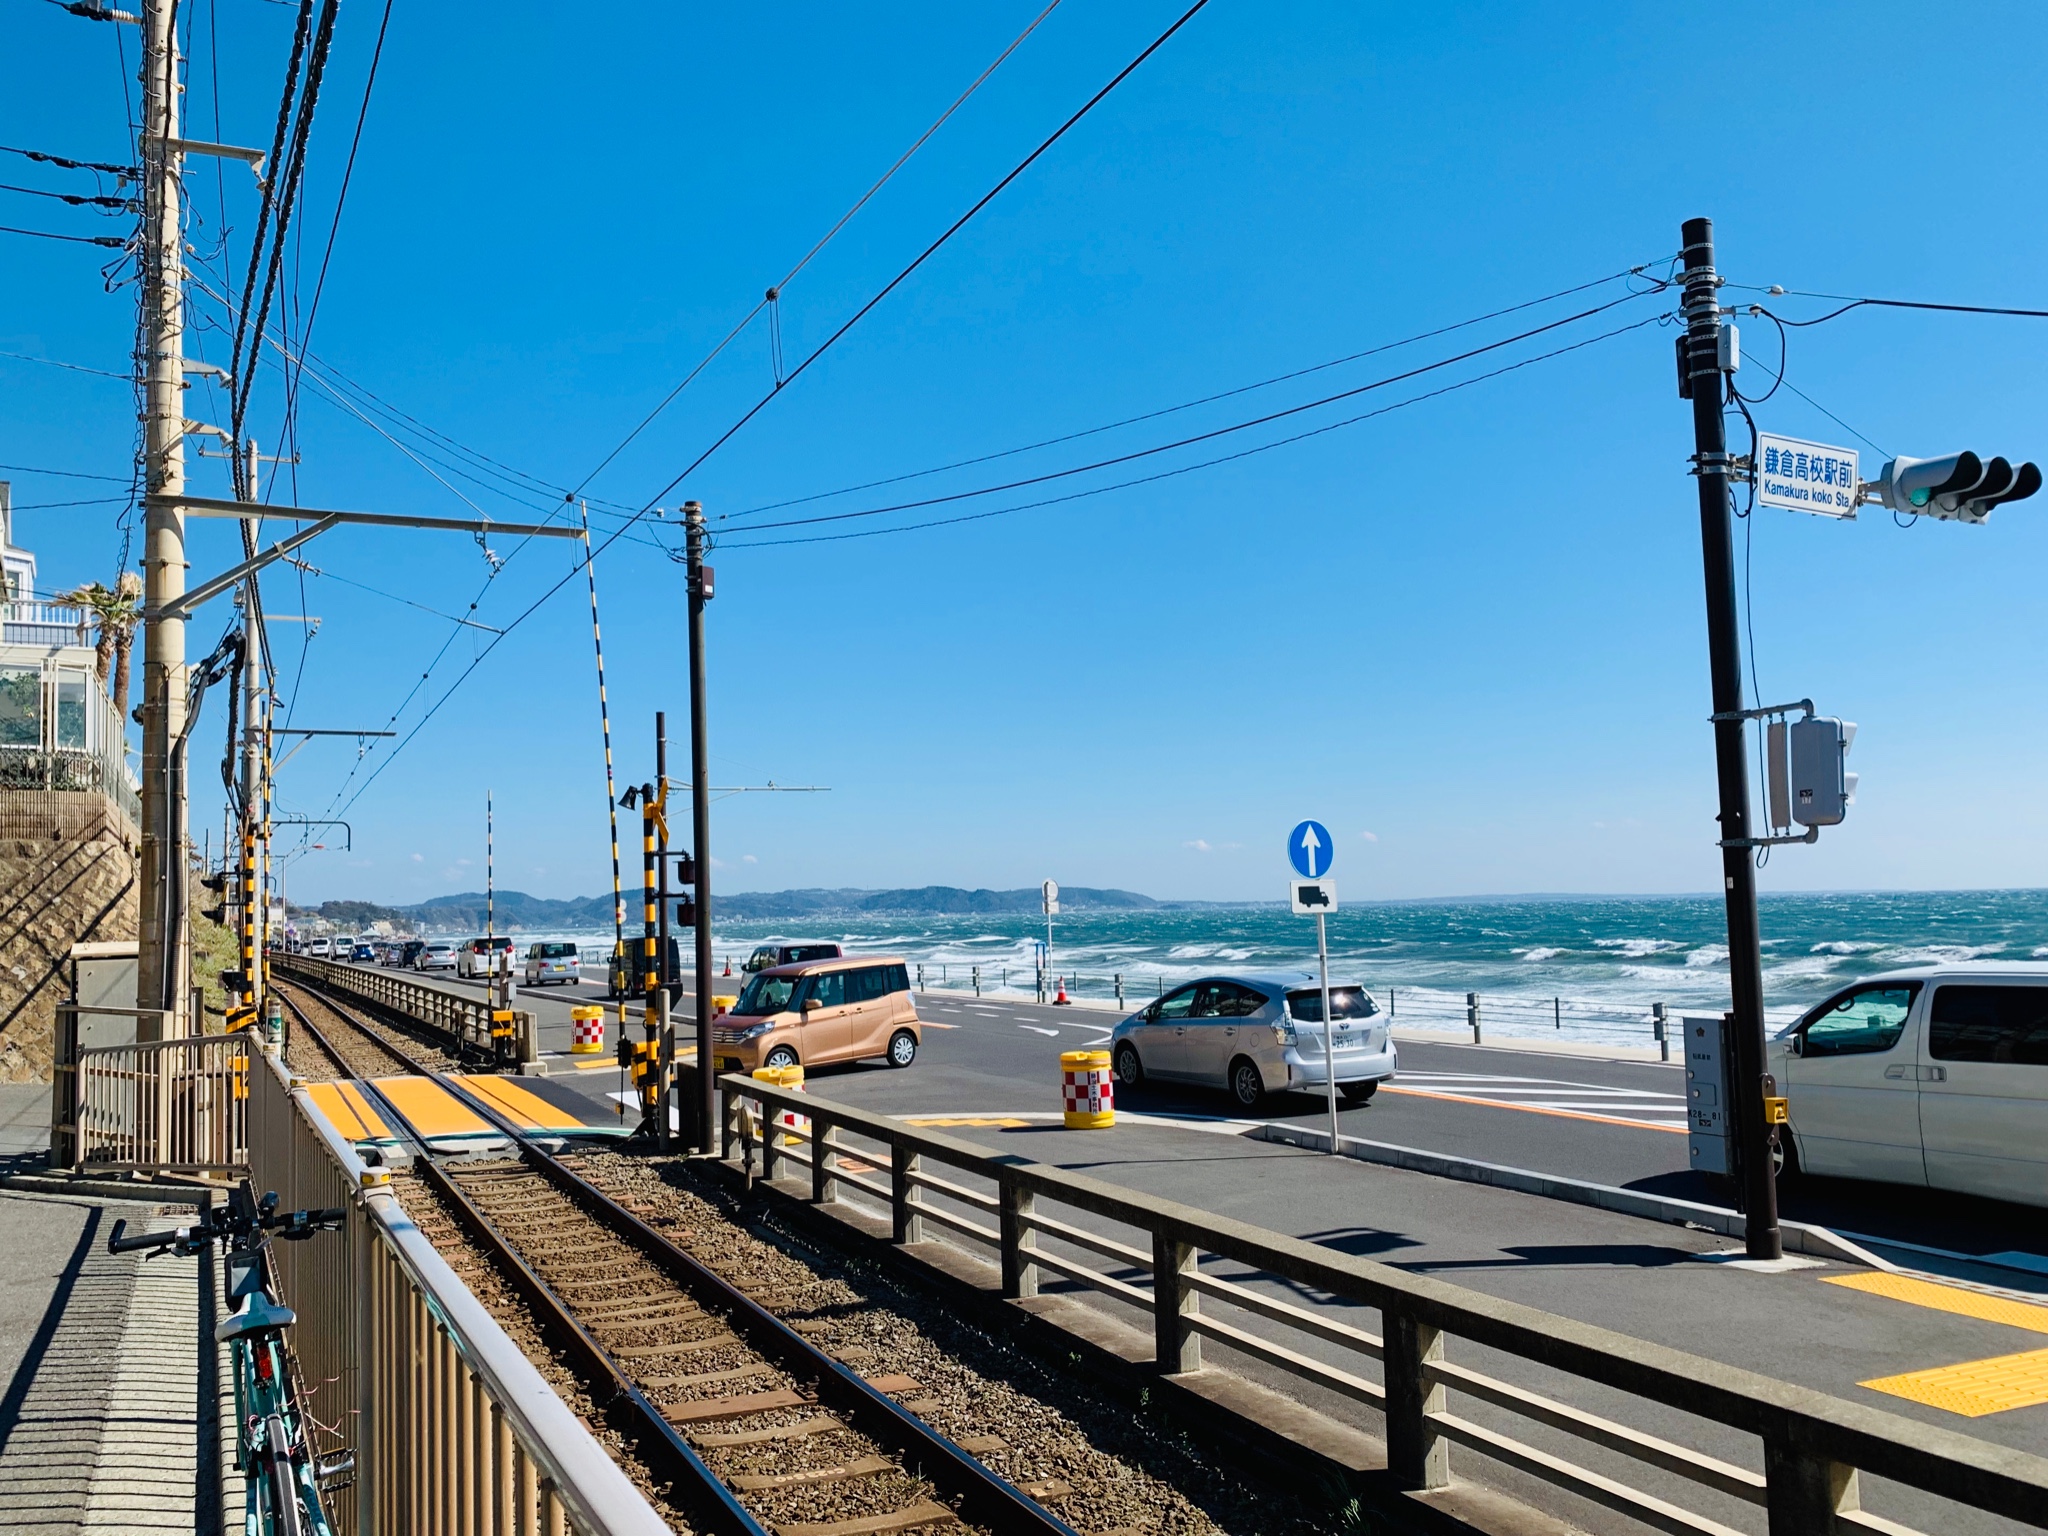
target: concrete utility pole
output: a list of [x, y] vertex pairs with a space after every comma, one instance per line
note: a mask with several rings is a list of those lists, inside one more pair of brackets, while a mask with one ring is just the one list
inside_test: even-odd
[[[143, 216], [140, 296], [145, 396], [142, 482], [151, 498], [175, 498], [184, 493], [182, 333], [182, 269], [179, 169], [173, 144], [180, 135], [174, 0], [142, 0]], [[140, 956], [137, 1007], [166, 1010], [160, 1026], [148, 1018], [139, 1020], [139, 1039], [191, 1034], [187, 980], [190, 965], [188, 903], [173, 896], [172, 883], [189, 877], [169, 788], [171, 746], [185, 724], [185, 622], [181, 615], [152, 618], [144, 629]], [[185, 592], [184, 514], [177, 506], [154, 499], [146, 504], [144, 567], [146, 609], [157, 614]]]
[[1687, 368], [1696, 437], [1694, 472], [1698, 479], [1719, 797], [1720, 845], [1723, 863], [1733, 1015], [1729, 1041], [1734, 1141], [1739, 1150], [1747, 1255], [1753, 1259], [1775, 1260], [1782, 1256], [1771, 1129], [1765, 1120], [1765, 1045], [1760, 939], [1749, 799], [1742, 673], [1722, 371], [1722, 329], [1711, 219], [1687, 220], [1682, 227]]
[[695, 1108], [698, 1150], [709, 1153], [717, 1143], [716, 1064], [712, 1035], [714, 977], [712, 947], [710, 820], [704, 610], [714, 591], [713, 571], [704, 562], [706, 531], [701, 503], [692, 500], [684, 504], [687, 562], [692, 804], [695, 875], [695, 992], [697, 1067], [697, 1102]]

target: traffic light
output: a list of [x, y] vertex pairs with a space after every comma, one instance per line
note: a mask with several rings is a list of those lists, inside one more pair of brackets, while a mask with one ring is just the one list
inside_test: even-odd
[[1844, 820], [1847, 806], [1853, 802], [1858, 776], [1845, 770], [1845, 760], [1858, 727], [1834, 717], [1808, 717], [1789, 724], [1789, 770], [1792, 820], [1805, 827], [1835, 826]]
[[1981, 525], [1995, 506], [2032, 497], [2042, 486], [2042, 471], [2030, 461], [2014, 466], [2002, 456], [1985, 461], [1969, 451], [1926, 459], [1896, 458], [1886, 463], [1876, 487], [1878, 501], [1893, 511]]

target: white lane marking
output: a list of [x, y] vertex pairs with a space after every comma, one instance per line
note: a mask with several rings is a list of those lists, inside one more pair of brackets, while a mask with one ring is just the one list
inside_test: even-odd
[[1687, 1124], [1687, 1105], [1682, 1095], [1565, 1080], [1478, 1073], [1402, 1072], [1388, 1086], [1425, 1096], [1450, 1098], [1504, 1108], [1585, 1113], [1662, 1130], [1681, 1130]]
[[1028, 1024], [1020, 1024], [1016, 1027], [1051, 1037], [1057, 1037], [1059, 1029]]

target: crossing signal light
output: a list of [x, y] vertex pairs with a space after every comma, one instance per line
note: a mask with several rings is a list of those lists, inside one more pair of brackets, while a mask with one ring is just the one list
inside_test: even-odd
[[1981, 525], [1995, 507], [2032, 497], [2042, 487], [2042, 472], [2032, 461], [2015, 466], [2002, 456], [1984, 460], [1971, 451], [1924, 459], [1896, 458], [1885, 465], [1877, 485], [1878, 500], [1893, 511]]

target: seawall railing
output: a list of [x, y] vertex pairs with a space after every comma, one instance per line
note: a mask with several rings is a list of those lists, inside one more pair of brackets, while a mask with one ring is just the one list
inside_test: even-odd
[[[468, 994], [408, 979], [403, 973], [377, 967], [346, 964], [274, 950], [269, 957], [272, 973], [286, 979], [299, 979], [358, 1002], [368, 1003], [396, 1014], [441, 1036], [449, 1048], [494, 1053], [492, 1003], [483, 993]], [[524, 1022], [522, 1038], [532, 1039], [531, 1015], [516, 1009]]]
[[[1290, 1378], [1304, 1400], [1336, 1399], [1382, 1416], [1390, 1487], [1417, 1495], [1450, 1488], [1457, 1475], [1452, 1451], [1480, 1457], [1658, 1530], [1692, 1536], [1738, 1536], [1761, 1525], [1773, 1536], [1863, 1531], [1902, 1536], [1913, 1528], [1862, 1508], [1865, 1475], [1936, 1530], [1952, 1531], [1939, 1500], [2048, 1529], [2048, 1460], [1927, 1424], [1055, 1168], [823, 1099], [731, 1074], [722, 1078], [725, 1156], [740, 1152], [771, 1180], [805, 1168], [814, 1203], [842, 1201], [886, 1213], [896, 1244], [946, 1240], [996, 1255], [1005, 1298], [1030, 1299], [1047, 1283], [1068, 1282], [1140, 1315], [1154, 1337], [1155, 1369], [1172, 1379], [1204, 1369], [1206, 1345]], [[1649, 1404], [1671, 1412], [1715, 1452], [1640, 1428]], [[1344, 1316], [1345, 1304], [1378, 1312], [1377, 1333]], [[1607, 1413], [1565, 1400], [1591, 1396]], [[808, 1130], [792, 1129], [788, 1116], [808, 1117]]]

